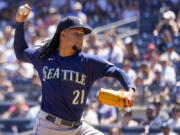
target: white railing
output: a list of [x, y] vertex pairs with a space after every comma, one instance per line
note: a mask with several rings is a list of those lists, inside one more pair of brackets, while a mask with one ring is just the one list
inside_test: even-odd
[[122, 38], [121, 39], [131, 36], [136, 35], [140, 32], [139, 31], [138, 29], [131, 29], [133, 30], [129, 30], [123, 33], [118, 35], [118, 38]]
[[[110, 30], [111, 29], [118, 28], [116, 27], [122, 26], [129, 23], [136, 22], [138, 21], [138, 18], [137, 17], [133, 17], [128, 19], [122, 20], [120, 20], [116, 22], [102, 26], [98, 27], [94, 29], [93, 28], [93, 32], [98, 34], [99, 33]], [[129, 31], [127, 31], [122, 34], [119, 34], [119, 37], [125, 38], [124, 37], [133, 35], [138, 34], [138, 29], [132, 29]]]

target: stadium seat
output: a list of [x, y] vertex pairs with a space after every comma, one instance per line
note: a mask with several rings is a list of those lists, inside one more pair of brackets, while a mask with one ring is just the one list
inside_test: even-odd
[[122, 128], [123, 133], [130, 135], [138, 135], [144, 132], [144, 126], [140, 126], [136, 127], [128, 127]]
[[2, 129], [3, 132], [12, 132], [14, 126], [18, 126], [17, 127], [18, 132], [21, 132], [26, 130], [25, 127], [27, 125], [31, 122], [31, 120], [22, 118], [19, 118], [15, 119], [0, 119], [0, 124], [4, 126]]
[[179, 133], [180, 133], [180, 126], [179, 128], [175, 128], [174, 131], [174, 132]]
[[149, 130], [150, 135], [151, 134], [155, 134], [160, 133], [160, 127], [151, 127]]

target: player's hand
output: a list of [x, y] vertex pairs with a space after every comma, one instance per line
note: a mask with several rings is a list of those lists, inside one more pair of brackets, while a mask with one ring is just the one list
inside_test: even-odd
[[135, 91], [131, 88], [130, 88], [127, 93], [127, 98], [125, 98], [126, 105], [129, 106], [133, 106], [133, 105], [135, 101]]
[[24, 22], [27, 18], [31, 11], [31, 7], [27, 4], [23, 5], [18, 8], [18, 11], [16, 15], [16, 21], [19, 22]]

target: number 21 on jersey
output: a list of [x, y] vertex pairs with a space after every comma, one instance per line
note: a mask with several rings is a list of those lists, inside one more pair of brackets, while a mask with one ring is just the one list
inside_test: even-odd
[[72, 104], [83, 104], [84, 102], [85, 90], [76, 90], [74, 91], [73, 92], [73, 97], [74, 95], [73, 99]]

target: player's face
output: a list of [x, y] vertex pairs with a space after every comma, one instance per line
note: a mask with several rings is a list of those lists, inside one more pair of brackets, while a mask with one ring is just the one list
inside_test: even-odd
[[62, 34], [64, 35], [63, 37], [65, 42], [67, 43], [68, 47], [69, 48], [73, 48], [73, 46], [76, 46], [76, 50], [77, 49], [80, 51], [82, 49], [83, 39], [84, 33], [83, 29], [79, 28], [70, 28], [72, 29], [67, 29], [63, 30]]

